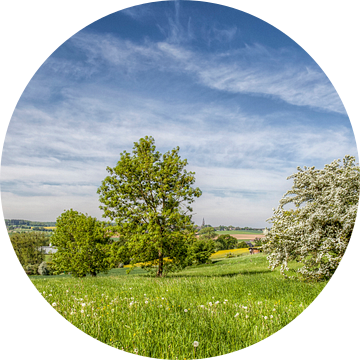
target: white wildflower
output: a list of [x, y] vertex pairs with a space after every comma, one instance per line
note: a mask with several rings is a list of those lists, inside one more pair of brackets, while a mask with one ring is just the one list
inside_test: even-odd
[[236, 313], [234, 317], [238, 317], [239, 315], [239, 313]]
[[184, 312], [187, 313], [189, 311], [186, 309], [184, 309]]
[[269, 318], [266, 316], [264, 316], [264, 319], [267, 320]]
[[198, 341], [194, 341], [193, 345], [194, 347], [198, 347], [199, 346], [199, 342]]
[[57, 307], [55, 306], [57, 305], [55, 301], [53, 304], [52, 302], [52, 306], [55, 307]]

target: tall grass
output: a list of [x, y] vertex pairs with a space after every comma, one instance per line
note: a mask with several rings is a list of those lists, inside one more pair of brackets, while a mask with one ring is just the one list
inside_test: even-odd
[[[131, 275], [125, 275], [125, 269], [114, 269], [106, 276], [78, 279], [63, 276], [43, 277], [33, 277], [32, 282], [54, 308], [73, 324], [86, 333], [111, 346], [133, 353], [150, 357], [169, 359], [181, 359], [213, 357], [242, 349], [266, 338], [286, 325], [302, 312], [315, 299], [326, 283], [306, 283], [286, 280], [277, 273], [268, 271], [264, 254], [219, 260], [210, 265], [191, 267], [165, 278], [159, 279], [147, 276], [141, 268]], [[193, 346], [195, 340], [200, 344], [197, 348]]]

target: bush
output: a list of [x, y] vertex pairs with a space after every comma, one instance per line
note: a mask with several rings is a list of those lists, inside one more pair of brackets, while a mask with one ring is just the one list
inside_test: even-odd
[[10, 235], [10, 239], [15, 252], [21, 264], [24, 268], [28, 265], [36, 264], [40, 264], [44, 259], [44, 255], [41, 251], [40, 247], [45, 245], [48, 240], [44, 234], [38, 233], [16, 233]]
[[38, 273], [41, 275], [49, 275], [48, 269], [47, 268], [46, 263], [45, 261], [41, 263], [38, 267]]
[[38, 269], [39, 265], [37, 264], [31, 265], [33, 264], [29, 264], [25, 266], [24, 269], [27, 275], [37, 275], [38, 273]]
[[47, 269], [49, 273], [49, 275], [53, 275], [55, 270], [54, 267], [54, 265], [52, 261], [47, 261], [46, 264]]

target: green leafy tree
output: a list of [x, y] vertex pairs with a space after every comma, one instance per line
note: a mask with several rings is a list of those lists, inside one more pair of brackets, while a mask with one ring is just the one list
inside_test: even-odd
[[114, 168], [107, 167], [109, 174], [103, 181], [98, 190], [100, 196], [101, 208], [104, 212], [103, 216], [116, 222], [116, 231], [126, 239], [125, 247], [117, 249], [124, 255], [125, 248], [132, 264], [139, 262], [150, 262], [157, 267], [156, 275], [159, 277], [163, 276], [165, 256], [171, 259], [172, 267], [183, 265], [187, 255], [187, 248], [194, 240], [195, 227], [191, 220], [192, 209], [190, 205], [201, 193], [200, 189], [191, 187], [195, 182], [195, 173], [184, 170], [187, 163], [187, 159], [181, 160], [178, 147], [161, 155], [156, 149], [154, 139], [147, 136], [134, 143], [132, 155], [125, 151], [120, 154], [120, 159]]
[[25, 267], [29, 265], [39, 265], [44, 259], [44, 255], [42, 252], [40, 247], [46, 245], [48, 241], [48, 239], [44, 234], [40, 233], [30, 233], [15, 233], [10, 235], [10, 239], [13, 247], [18, 258], [22, 266]]
[[95, 218], [86, 215], [70, 209], [61, 214], [57, 219], [56, 228], [51, 238], [52, 245], [57, 248], [57, 252], [52, 255], [53, 267], [57, 273], [64, 272], [70, 273], [76, 277], [83, 277], [87, 274], [94, 276], [100, 272], [106, 272], [110, 267], [109, 256], [108, 249], [111, 241], [105, 227]]
[[247, 243], [245, 241], [241, 241], [237, 243], [237, 248], [247, 248], [249, 247]]
[[207, 240], [212, 240], [216, 238], [216, 233], [213, 227], [209, 226], [208, 227], [204, 227], [199, 231], [199, 235], [200, 239]]
[[[265, 232], [263, 249], [268, 255], [269, 265], [273, 269], [280, 265], [280, 272], [285, 275], [288, 270], [288, 261], [295, 260], [301, 264], [297, 271], [306, 279], [318, 280], [330, 278], [335, 271], [344, 254], [351, 236], [357, 214], [360, 186], [360, 168], [355, 162], [355, 157], [346, 155], [341, 165], [340, 159], [334, 161], [320, 170], [313, 167], [303, 169], [298, 166], [298, 172], [292, 175], [287, 179], [293, 179], [293, 187], [285, 193], [273, 215], [269, 220], [272, 224], [271, 229]], [[287, 209], [283, 207], [292, 203], [294, 208]]]
[[224, 234], [219, 236], [218, 236], [216, 240], [216, 244], [217, 250], [223, 250], [234, 249], [237, 247], [238, 241], [236, 238], [228, 234]]
[[207, 262], [212, 254], [215, 253], [215, 242], [212, 240], [208, 240], [200, 239], [196, 241], [189, 247], [188, 252], [188, 261], [189, 265], [194, 264], [202, 264]]

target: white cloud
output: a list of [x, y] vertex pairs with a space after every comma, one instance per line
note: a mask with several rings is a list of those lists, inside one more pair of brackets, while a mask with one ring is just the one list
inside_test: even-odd
[[[154, 43], [149, 41], [139, 44], [119, 39], [109, 35], [102, 36], [91, 34], [81, 33], [73, 37], [70, 41], [87, 54], [88, 60], [93, 69], [102, 66], [102, 60], [120, 69], [125, 68], [129, 73], [136, 73], [150, 70], [155, 71], [184, 73], [195, 77], [194, 80], [209, 88], [227, 92], [252, 94], [274, 97], [293, 105], [311, 107], [345, 114], [345, 110], [340, 99], [332, 85], [323, 72], [312, 64], [307, 66], [295, 64], [292, 58], [294, 54], [281, 50], [272, 50], [257, 44], [240, 49], [210, 55], [193, 51], [190, 47], [170, 41]], [[227, 34], [232, 34], [235, 30], [223, 30]], [[81, 73], [77, 68], [75, 73]]]

